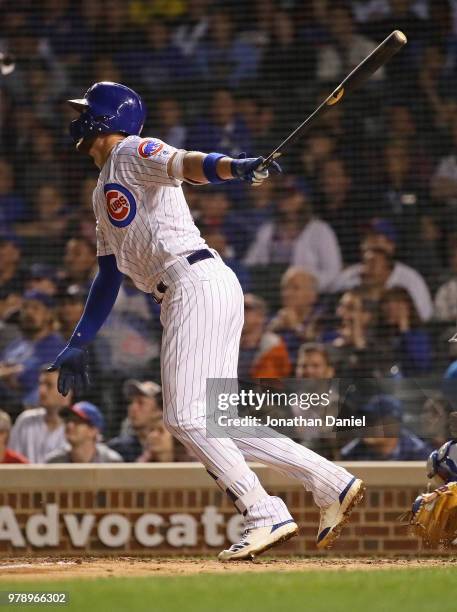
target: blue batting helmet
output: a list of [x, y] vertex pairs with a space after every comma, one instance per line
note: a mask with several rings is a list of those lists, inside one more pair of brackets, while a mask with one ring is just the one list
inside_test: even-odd
[[82, 99], [67, 100], [69, 104], [81, 113], [79, 117], [70, 123], [70, 134], [76, 143], [82, 138], [109, 133], [122, 133], [128, 135], [140, 135], [146, 116], [145, 106], [140, 96], [133, 90], [121, 84], [107, 81], [96, 83], [90, 87]]

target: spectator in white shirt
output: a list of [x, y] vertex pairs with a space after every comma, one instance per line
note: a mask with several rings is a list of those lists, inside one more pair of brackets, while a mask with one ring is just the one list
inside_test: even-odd
[[[319, 81], [340, 81], [376, 48], [376, 43], [359, 34], [355, 30], [350, 7], [336, 3], [327, 9], [327, 15], [326, 24], [332, 37], [332, 43], [324, 46], [319, 50], [317, 58], [317, 77]], [[376, 81], [382, 80], [386, 74], [382, 67], [371, 78]]]
[[313, 216], [310, 203], [307, 197], [293, 181], [280, 183], [280, 193], [273, 221], [263, 223], [258, 230], [253, 243], [248, 250], [244, 263], [248, 266], [276, 264], [281, 264], [299, 267], [305, 270], [317, 279], [319, 292], [328, 291], [334, 281], [341, 270], [342, 264], [340, 248], [334, 232], [328, 224]]
[[453, 151], [440, 159], [431, 180], [431, 194], [433, 199], [438, 202], [446, 204], [449, 207], [457, 207], [457, 115], [453, 117], [451, 129], [452, 131], [453, 147]]
[[395, 243], [396, 235], [393, 226], [389, 221], [381, 219], [374, 219], [371, 224], [369, 232], [362, 242], [362, 261], [347, 268], [339, 275], [333, 287], [336, 293], [362, 285], [368, 288], [371, 293], [371, 298], [377, 300], [385, 289], [396, 287], [405, 288], [411, 296], [422, 321], [428, 321], [433, 315], [433, 304], [429, 289], [422, 276], [413, 268], [401, 262], [395, 260]]
[[454, 247], [450, 255], [450, 268], [452, 275], [452, 277], [438, 288], [435, 298], [435, 318], [440, 321], [451, 321], [455, 322], [457, 319], [457, 246]]
[[67, 397], [63, 397], [57, 390], [58, 371], [48, 372], [44, 365], [39, 378], [39, 399], [40, 407], [26, 410], [19, 415], [11, 431], [9, 446], [13, 450], [22, 454], [32, 463], [43, 463], [47, 454], [62, 446], [65, 442], [64, 425], [59, 414], [61, 410], [69, 405], [71, 401], [71, 392]]

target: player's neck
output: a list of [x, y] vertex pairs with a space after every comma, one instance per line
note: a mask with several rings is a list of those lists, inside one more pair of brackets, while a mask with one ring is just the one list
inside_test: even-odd
[[93, 159], [98, 168], [101, 170], [109, 157], [114, 147], [121, 141], [125, 139], [125, 136], [121, 134], [107, 134], [105, 135], [101, 135], [95, 138], [88, 153]]

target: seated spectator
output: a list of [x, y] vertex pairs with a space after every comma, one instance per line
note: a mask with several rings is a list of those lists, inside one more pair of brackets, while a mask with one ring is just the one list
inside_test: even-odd
[[114, 463], [123, 462], [120, 455], [100, 441], [104, 426], [104, 420], [102, 414], [96, 406], [88, 402], [79, 402], [70, 406], [62, 414], [65, 424], [65, 435], [67, 442], [66, 446], [49, 454], [46, 458], [46, 463]]
[[180, 83], [188, 82], [190, 78], [194, 76], [193, 66], [174, 43], [172, 39], [172, 30], [170, 26], [165, 20], [155, 17], [150, 20], [144, 27], [144, 39], [141, 44], [136, 43], [131, 51], [117, 53], [115, 57], [120, 67], [124, 81], [135, 81], [141, 83], [141, 88], [145, 88], [155, 95], [159, 94]]
[[[331, 36], [331, 42], [318, 50], [317, 59], [317, 77], [319, 81], [332, 82], [339, 82], [368, 55], [376, 48], [377, 44], [356, 32], [350, 7], [341, 3], [328, 4], [326, 24]], [[382, 67], [371, 77], [376, 81], [384, 80], [385, 72]]]
[[21, 266], [21, 248], [18, 238], [12, 234], [0, 234], [0, 290], [3, 296], [11, 296], [11, 307], [13, 301], [20, 306], [20, 296], [22, 296], [26, 275], [24, 270]]
[[182, 18], [178, 26], [174, 28], [173, 40], [175, 45], [179, 48], [184, 56], [189, 57], [193, 56], [198, 48], [200, 42], [206, 38], [209, 26], [208, 5], [211, 0], [189, 0], [187, 3], [187, 9], [186, 13]]
[[157, 414], [154, 418], [151, 424], [151, 429], [147, 436], [142, 454], [135, 460], [138, 462], [164, 462], [187, 461], [196, 460], [188, 454], [186, 450], [173, 436], [164, 426], [162, 415]]
[[357, 260], [357, 248], [360, 232], [360, 226], [364, 223], [367, 212], [367, 207], [361, 205], [359, 194], [353, 188], [353, 181], [346, 164], [342, 158], [329, 157], [321, 161], [320, 178], [317, 188], [316, 203], [316, 212], [319, 217], [326, 221], [336, 234], [345, 264], [352, 263]]
[[368, 461], [383, 460], [408, 461], [417, 460], [425, 460], [433, 449], [419, 438], [412, 432], [402, 425], [403, 413], [402, 406], [399, 400], [389, 395], [376, 395], [361, 410], [359, 416], [366, 416], [366, 434], [356, 438], [344, 446], [341, 450], [341, 459], [346, 460], [364, 460]]
[[437, 166], [431, 180], [431, 197], [437, 202], [445, 205], [451, 210], [457, 208], [457, 113], [452, 118], [451, 130], [452, 136], [452, 150], [446, 155], [438, 160]]
[[51, 452], [62, 447], [65, 443], [64, 425], [60, 414], [61, 410], [68, 406], [71, 401], [71, 393], [65, 397], [60, 394], [57, 389], [58, 371], [49, 372], [46, 365], [41, 371], [39, 379], [39, 407], [25, 410], [18, 416], [11, 432], [10, 443], [11, 448], [25, 456], [32, 463], [43, 463], [47, 455]]
[[365, 288], [369, 299], [378, 302], [384, 290], [394, 287], [402, 287], [408, 291], [422, 320], [426, 321], [430, 319], [433, 313], [433, 306], [431, 296], [423, 277], [415, 270], [402, 262], [396, 261], [394, 256], [395, 246], [394, 240], [386, 236], [391, 230], [386, 229], [378, 230], [370, 238], [362, 243], [362, 261], [347, 268], [340, 274], [333, 285], [333, 289], [337, 292], [360, 286]]
[[414, 102], [420, 123], [423, 127], [424, 131], [433, 141], [447, 136], [452, 126], [453, 119], [455, 115], [455, 84], [454, 79], [445, 62], [445, 54], [442, 41], [437, 43], [433, 42], [425, 48], [421, 58], [418, 81], [418, 86], [415, 90], [415, 98]]
[[138, 376], [150, 376], [151, 365], [157, 361], [160, 350], [160, 340], [161, 332], [158, 312], [150, 296], [137, 289], [129, 278], [125, 277], [112, 310], [104, 324], [99, 334], [109, 345], [111, 368], [124, 380], [129, 377]]
[[96, 248], [94, 243], [82, 236], [74, 236], [68, 240], [65, 246], [65, 252], [63, 260], [64, 265], [62, 282], [68, 285], [73, 284], [80, 285], [89, 289], [97, 270]]
[[324, 380], [333, 378], [335, 375], [335, 368], [332, 364], [328, 350], [324, 345], [315, 343], [306, 343], [301, 346], [298, 352], [296, 371], [296, 377], [300, 378], [318, 380], [322, 379]]
[[233, 21], [230, 14], [227, 10], [217, 10], [210, 18], [208, 33], [208, 39], [201, 42], [196, 51], [194, 61], [198, 76], [206, 81], [218, 82], [232, 88], [237, 88], [245, 81], [254, 79], [257, 75], [258, 66], [262, 50], [235, 32]]
[[58, 292], [57, 273], [56, 269], [49, 265], [37, 262], [32, 264], [28, 269], [26, 273], [26, 280], [25, 285], [26, 291], [37, 291], [46, 294], [54, 298]]
[[408, 261], [414, 254], [417, 244], [417, 237], [421, 215], [427, 203], [425, 189], [426, 185], [419, 173], [413, 155], [415, 144], [412, 151], [406, 142], [395, 140], [386, 144], [384, 151], [384, 171], [379, 188], [380, 198], [379, 209], [382, 217], [389, 219], [394, 225], [398, 234], [397, 245], [398, 250], [402, 257]]
[[12, 230], [13, 224], [23, 219], [26, 214], [26, 206], [25, 202], [21, 196], [15, 192], [14, 185], [14, 170], [11, 164], [5, 158], [0, 158], [0, 231], [6, 232]]
[[184, 123], [183, 118], [183, 110], [177, 99], [172, 96], [163, 95], [156, 103], [155, 107], [157, 118], [157, 128], [155, 132], [158, 138], [170, 145], [179, 149], [184, 149], [187, 137], [187, 128]]
[[200, 227], [201, 234], [209, 247], [216, 250], [224, 261], [224, 263], [234, 271], [239, 281], [244, 293], [248, 292], [250, 288], [250, 273], [246, 266], [240, 261], [234, 257], [233, 250], [229, 245], [225, 234], [217, 227]]
[[421, 436], [426, 442], [434, 448], [440, 448], [450, 438], [449, 423], [449, 414], [452, 409], [449, 403], [444, 395], [440, 393], [434, 393], [425, 400], [420, 414], [422, 427]]
[[18, 311], [22, 302], [22, 298], [13, 294], [8, 296], [3, 293], [0, 288], [0, 355], [5, 349], [5, 348], [20, 337], [20, 331], [18, 325], [16, 325], [15, 320]]
[[[110, 343], [102, 334], [97, 334], [93, 341], [86, 347], [91, 381], [90, 387], [86, 390], [84, 398], [96, 404], [106, 406], [107, 402], [105, 394], [110, 385], [113, 368]], [[56, 298], [56, 316], [59, 332], [67, 343], [83, 313], [88, 291], [78, 285], [70, 285], [62, 288]]]
[[208, 110], [209, 114], [202, 114], [196, 121], [189, 131], [186, 149], [201, 151], [217, 151], [235, 158], [241, 153], [251, 151], [250, 135], [242, 118], [237, 114], [234, 96], [228, 89], [216, 89], [212, 94]]
[[79, 190], [79, 199], [77, 209], [77, 216], [72, 217], [70, 225], [69, 235], [74, 236], [81, 236], [92, 244], [96, 244], [96, 227], [94, 223], [93, 204], [93, 192], [97, 184], [97, 178], [93, 176], [86, 176], [78, 186]]
[[386, 357], [380, 350], [377, 344], [376, 334], [377, 316], [377, 304], [368, 299], [365, 292], [362, 288], [355, 288], [344, 293], [340, 298], [336, 313], [339, 319], [339, 324], [333, 334], [327, 335], [327, 339], [331, 344], [341, 377], [361, 378], [387, 374], [382, 366]]
[[285, 378], [291, 373], [291, 365], [286, 346], [280, 336], [266, 329], [267, 311], [266, 303], [260, 298], [252, 294], [246, 294], [244, 298], [244, 324], [241, 336], [238, 370], [239, 379], [248, 380], [260, 378]]
[[383, 324], [381, 328], [383, 337], [382, 341], [387, 343], [392, 349], [395, 362], [401, 374], [405, 376], [428, 373], [431, 366], [431, 348], [429, 335], [422, 327], [422, 323], [411, 296], [406, 289], [399, 287], [394, 287], [385, 291], [382, 297], [380, 305]]
[[200, 192], [199, 205], [199, 209], [198, 226], [204, 230], [217, 230], [225, 236], [228, 247], [231, 252], [231, 256], [240, 259], [245, 253], [250, 241], [250, 229], [243, 220], [240, 215], [231, 211], [231, 202], [228, 193], [220, 188], [214, 187], [207, 187]]
[[2, 373], [0, 385], [0, 395], [12, 400], [20, 401], [24, 404], [30, 406], [36, 405], [38, 400], [38, 390], [39, 374], [42, 366], [53, 361], [55, 357], [64, 347], [63, 337], [53, 331], [54, 317], [52, 298], [46, 294], [34, 291], [24, 293], [22, 307], [20, 311], [19, 322], [21, 337], [9, 344], [0, 355], [0, 362]]
[[262, 224], [258, 230], [253, 243], [248, 250], [244, 262], [248, 266], [276, 264], [283, 264], [300, 267], [316, 277], [319, 287], [319, 291], [326, 291], [335, 280], [342, 267], [340, 249], [335, 234], [329, 225], [313, 216], [309, 200], [294, 181], [278, 184], [278, 199], [273, 221]]
[[[273, 150], [277, 145], [278, 140], [276, 120], [278, 115], [275, 102], [269, 97], [258, 95], [248, 90], [239, 94], [237, 108], [245, 123], [252, 137], [252, 151], [256, 154], [256, 152], [269, 151]], [[271, 185], [272, 180], [262, 182], [262, 187], [266, 185]]]
[[449, 257], [450, 267], [450, 278], [438, 288], [434, 301], [435, 307], [435, 311], [434, 318], [440, 321], [452, 321], [454, 324], [457, 320], [457, 244], [452, 249]]
[[11, 428], [11, 417], [4, 411], [0, 409], [0, 464], [25, 464], [29, 462], [24, 456], [11, 449], [8, 445]]
[[[55, 185], [60, 192], [65, 185], [65, 167], [60, 157], [60, 143], [58, 143], [57, 134], [47, 121], [47, 123], [39, 122], [35, 113], [35, 119], [29, 136], [30, 140], [27, 147], [24, 152], [24, 156], [27, 161], [24, 168], [23, 182], [21, 186], [27, 201], [32, 202], [35, 200], [37, 192], [43, 185]], [[51, 111], [51, 121], [56, 121], [56, 112], [53, 105], [49, 105], [45, 102], [44, 106]]]
[[[313, 194], [316, 194], [319, 190], [319, 179], [323, 175], [322, 170], [326, 161], [332, 159], [336, 160], [337, 138], [326, 128], [319, 127], [308, 134], [300, 151], [299, 167], [297, 172], [304, 175], [307, 183], [310, 187]], [[340, 192], [332, 188], [329, 179], [321, 185], [327, 184], [327, 197], [330, 196], [330, 191], [334, 191], [334, 196], [340, 197]], [[344, 187], [348, 178], [342, 165], [339, 169], [344, 171], [339, 174], [344, 178]], [[323, 210], [319, 210], [320, 214], [325, 214]], [[331, 178], [331, 172], [327, 177]], [[347, 189], [350, 186], [348, 181]]]
[[[138, 461], [140, 456], [147, 451], [147, 457], [154, 455], [149, 436], [157, 417], [162, 418], [162, 404], [161, 387], [152, 381], [141, 381], [130, 379], [125, 382], [123, 388], [124, 395], [128, 401], [128, 430], [108, 442], [109, 446], [122, 456], [123, 460], [127, 462]], [[149, 459], [142, 459], [149, 462]]]
[[41, 259], [45, 259], [52, 263], [60, 263], [61, 252], [64, 242], [65, 233], [69, 227], [70, 216], [66, 208], [63, 194], [57, 186], [48, 182], [40, 186], [36, 191], [33, 203], [33, 219], [27, 223], [16, 224], [15, 228], [17, 235], [28, 239], [28, 243], [35, 253], [39, 253]]
[[317, 302], [318, 296], [315, 277], [301, 268], [291, 266], [283, 275], [281, 282], [281, 302], [282, 306], [278, 312], [271, 320], [268, 329], [280, 335], [286, 344], [291, 361], [295, 365], [299, 347], [303, 342], [315, 340], [318, 334], [321, 321], [322, 309]]

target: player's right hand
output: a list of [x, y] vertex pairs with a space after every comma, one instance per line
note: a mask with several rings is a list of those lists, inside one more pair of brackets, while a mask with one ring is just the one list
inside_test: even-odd
[[[262, 184], [264, 180], [268, 178], [269, 174], [268, 169], [262, 167], [265, 160], [263, 157], [253, 158], [247, 158], [245, 153], [241, 153], [237, 159], [233, 159], [231, 163], [231, 169], [234, 177], [248, 182], [255, 186]], [[282, 172], [280, 165], [275, 160], [271, 164], [271, 168], [278, 173]]]
[[47, 370], [52, 371], [59, 370], [57, 387], [60, 394], [66, 396], [72, 390], [77, 394], [83, 393], [89, 387], [90, 383], [88, 362], [88, 358], [86, 349], [76, 348], [67, 346], [59, 354], [52, 365]]

